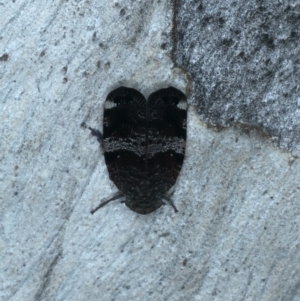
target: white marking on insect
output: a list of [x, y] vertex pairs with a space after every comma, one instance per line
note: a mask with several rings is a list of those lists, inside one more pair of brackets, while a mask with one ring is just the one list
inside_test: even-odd
[[182, 110], [186, 110], [187, 108], [187, 102], [185, 101], [179, 101], [179, 103], [177, 105], [178, 108]]
[[105, 109], [111, 109], [117, 106], [117, 104], [115, 102], [107, 100], [104, 105]]

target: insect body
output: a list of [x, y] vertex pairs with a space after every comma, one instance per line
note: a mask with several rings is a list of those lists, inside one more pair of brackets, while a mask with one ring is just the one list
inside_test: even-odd
[[185, 95], [180, 91], [172, 87], [159, 90], [150, 95], [147, 101], [140, 92], [131, 88], [121, 87], [108, 94], [104, 106], [103, 136], [98, 130], [89, 128], [93, 135], [97, 137], [103, 149], [106, 163], [110, 178], [119, 189], [119, 193], [93, 210], [92, 213], [109, 202], [125, 196], [125, 204], [132, 210], [141, 214], [147, 214], [153, 212], [163, 204], [163, 200], [169, 202], [177, 212], [172, 200], [165, 196], [169, 189], [174, 185], [182, 167], [185, 152], [186, 136], [187, 103]]

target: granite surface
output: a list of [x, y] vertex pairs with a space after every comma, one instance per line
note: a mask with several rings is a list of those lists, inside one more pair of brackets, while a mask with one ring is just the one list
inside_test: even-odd
[[[300, 198], [299, 123], [297, 119], [299, 112], [299, 61], [299, 1], [278, 1], [272, 6], [270, 1], [124, 1], [33, 1], [0, 1], [0, 240], [0, 300], [21, 301], [44, 300], [217, 300], [300, 301]], [[99, 144], [82, 123], [101, 129], [104, 99], [111, 90], [122, 85], [139, 89], [146, 97], [153, 91], [172, 85], [184, 91], [189, 96], [187, 151], [183, 169], [174, 188], [173, 200], [179, 210], [177, 214], [167, 205], [148, 215], [138, 215], [117, 201], [107, 205], [93, 215], [89, 211], [117, 191], [109, 178]]]
[[194, 87], [190, 100], [197, 106], [200, 117], [211, 124], [222, 126], [228, 126], [240, 123], [258, 127], [271, 137], [277, 146], [289, 151], [295, 156], [300, 156], [300, 21], [300, 1], [280, 1], [267, 0], [263, 1], [255, 0], [248, 1], [220, 0], [209, 1], [193, 0], [176, 0], [174, 5], [175, 35], [174, 58], [176, 65], [187, 70], [193, 79]]

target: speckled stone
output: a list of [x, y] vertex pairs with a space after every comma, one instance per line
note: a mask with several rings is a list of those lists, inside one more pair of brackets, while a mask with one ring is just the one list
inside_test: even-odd
[[[219, 300], [300, 301], [300, 254], [299, 250], [300, 214], [299, 159], [280, 149], [254, 125], [269, 125], [280, 146], [283, 140], [291, 145], [282, 149], [295, 151], [298, 133], [295, 129], [299, 91], [296, 87], [298, 44], [292, 39], [298, 37], [297, 1], [290, 3], [290, 10], [286, 12], [287, 3], [262, 2], [221, 2], [177, 1], [176, 17], [179, 35], [173, 49], [173, 32], [176, 28], [173, 17], [173, 1], [98, 1], [31, 1], [19, 0], [0, 3], [0, 212], [0, 299], [13, 301], [152, 300]], [[102, 198], [117, 192], [116, 186], [110, 181], [98, 142], [82, 124], [94, 127], [102, 123], [103, 104], [108, 93], [121, 85], [138, 89], [147, 98], [152, 92], [171, 85], [184, 92], [195, 106], [189, 106], [188, 114], [186, 157], [172, 197], [179, 212], [175, 213], [171, 206], [163, 206], [151, 214], [139, 215], [120, 204], [109, 204], [91, 216], [90, 212]], [[175, 63], [189, 68], [192, 78], [173, 64], [174, 50], [179, 53]], [[211, 127], [211, 123], [227, 124], [251, 123], [247, 126], [236, 125], [226, 129]], [[258, 15], [267, 26], [261, 40], [257, 25]], [[202, 23], [201, 11], [208, 14], [204, 31], [193, 20]], [[189, 19], [185, 26], [196, 46], [187, 43], [183, 19]], [[179, 58], [190, 56], [195, 63], [193, 68]], [[217, 31], [215, 19], [208, 16], [218, 14], [221, 31]], [[236, 38], [229, 28], [240, 29], [240, 39]], [[293, 16], [289, 32], [285, 16]], [[234, 83], [222, 83], [235, 75]], [[187, 93], [194, 79], [192, 94]], [[284, 99], [284, 88], [290, 96]], [[219, 45], [224, 38], [230, 40]]]
[[175, 44], [173, 53], [176, 64], [189, 72], [193, 80], [193, 88], [191, 100], [197, 107], [200, 118], [212, 124], [226, 127], [238, 123], [251, 125], [262, 129], [266, 134], [272, 138], [276, 145], [298, 157], [300, 156], [300, 31], [300, 0], [278, 1], [230, 1], [216, 0], [212, 1], [176, 0], [175, 5]]

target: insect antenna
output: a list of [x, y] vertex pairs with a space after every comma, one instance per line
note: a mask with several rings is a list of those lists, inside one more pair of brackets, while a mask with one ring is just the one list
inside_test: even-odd
[[93, 214], [99, 209], [107, 204], [112, 201], [117, 200], [124, 196], [122, 193], [119, 193], [117, 194], [110, 199], [101, 203], [94, 209], [89, 212], [92, 214]]
[[163, 196], [165, 197], [161, 199], [169, 203], [173, 208], [175, 212], [175, 213], [179, 212], [175, 205], [174, 204], [172, 200], [173, 199], [167, 198], [169, 197]]

